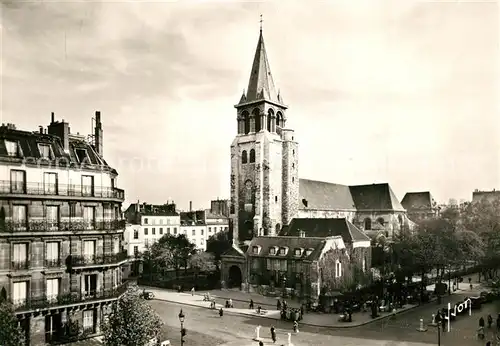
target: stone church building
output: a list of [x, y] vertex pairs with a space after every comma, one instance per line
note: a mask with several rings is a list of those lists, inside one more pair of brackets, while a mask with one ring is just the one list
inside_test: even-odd
[[388, 183], [351, 186], [299, 178], [299, 144], [294, 130], [287, 128], [287, 107], [281, 94], [275, 87], [268, 60], [261, 29], [254, 58], [247, 90], [243, 94], [235, 107], [237, 116], [237, 133], [231, 145], [230, 208], [233, 236], [233, 249], [223, 257], [223, 280], [228, 279], [230, 267], [238, 266], [245, 282], [245, 259], [248, 246], [254, 237], [271, 236], [278, 236], [285, 233], [293, 218], [344, 218], [371, 237], [381, 233], [388, 237], [410, 223], [404, 210]]

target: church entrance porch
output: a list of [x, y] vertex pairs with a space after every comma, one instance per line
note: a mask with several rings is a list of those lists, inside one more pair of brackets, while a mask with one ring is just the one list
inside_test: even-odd
[[236, 288], [234, 287], [240, 288], [242, 283], [242, 275], [241, 271], [239, 267], [235, 265], [234, 265], [229, 268], [228, 284], [227, 282], [228, 288]]

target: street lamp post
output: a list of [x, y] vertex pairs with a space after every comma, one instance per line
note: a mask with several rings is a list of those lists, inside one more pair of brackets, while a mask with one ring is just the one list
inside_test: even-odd
[[185, 315], [184, 316], [183, 312], [181, 308], [179, 315], [178, 315], [180, 323], [181, 329], [181, 346], [185, 345], [184, 344], [184, 339], [185, 331], [184, 327]]
[[440, 346], [441, 338], [441, 322], [439, 321], [437, 325], [438, 337], [438, 346]]

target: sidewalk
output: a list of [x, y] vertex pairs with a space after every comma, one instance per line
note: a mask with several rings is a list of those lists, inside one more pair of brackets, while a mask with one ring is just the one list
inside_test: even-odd
[[[216, 302], [216, 309], [223, 308], [225, 314], [232, 314], [273, 319], [280, 319], [280, 313], [276, 308], [277, 298], [263, 296], [253, 293], [249, 293], [233, 290], [214, 290], [209, 293]], [[372, 319], [369, 312], [363, 313], [361, 312], [353, 314], [353, 322], [338, 322], [339, 314], [315, 313], [306, 313], [299, 324], [317, 327], [348, 328], [360, 326], [375, 322], [393, 316], [393, 314], [387, 312], [381, 313], [379, 317]], [[174, 291], [144, 286], [140, 289], [144, 288], [154, 293], [155, 299], [180, 304], [209, 309], [210, 307], [210, 302], [203, 302], [203, 295], [206, 292], [197, 292], [193, 295], [190, 293], [179, 293]], [[472, 296], [478, 295], [483, 289], [482, 283], [477, 283], [477, 275], [473, 279], [473, 289], [471, 290], [468, 283], [468, 277], [463, 279], [465, 282], [459, 284], [458, 290], [451, 294], [466, 294]], [[250, 299], [254, 299], [254, 307], [262, 306], [263, 310], [259, 316], [255, 309], [250, 310], [248, 306]], [[403, 308], [396, 311], [397, 314], [406, 312], [424, 305], [408, 305]], [[228, 309], [224, 308], [225, 301], [232, 298], [234, 308]], [[299, 303], [291, 300], [286, 302], [292, 307], [299, 307]], [[427, 290], [433, 291], [435, 284], [427, 286]]]

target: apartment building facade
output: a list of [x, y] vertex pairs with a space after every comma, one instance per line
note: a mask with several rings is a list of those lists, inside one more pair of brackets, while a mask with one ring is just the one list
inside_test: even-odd
[[0, 183], [0, 289], [2, 297], [12, 303], [29, 345], [40, 345], [69, 342], [99, 335], [101, 322], [113, 302], [125, 291], [126, 287], [122, 282], [122, 267], [128, 257], [122, 250], [122, 240], [125, 223], [121, 216], [121, 205], [124, 199], [124, 191], [117, 187], [117, 172], [103, 160], [103, 135], [100, 112], [96, 112], [94, 133], [88, 138], [71, 134], [68, 123], [55, 121], [53, 112], [51, 123], [45, 131], [42, 126], [37, 132], [21, 131], [10, 125], [0, 127], [0, 173], [3, 179]]
[[181, 234], [185, 234], [188, 239], [194, 244], [195, 244], [198, 251], [206, 251], [207, 247], [207, 242], [210, 237], [215, 235], [220, 232], [229, 230], [229, 218], [223, 215], [212, 214], [209, 210], [196, 210], [198, 211], [180, 212], [180, 220], [181, 224], [180, 229]]

